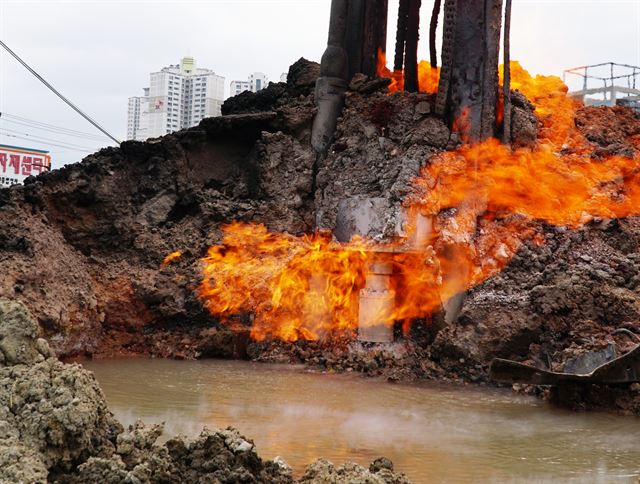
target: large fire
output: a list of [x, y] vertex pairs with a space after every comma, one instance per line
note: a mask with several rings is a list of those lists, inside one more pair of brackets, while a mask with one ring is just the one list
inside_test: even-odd
[[[524, 241], [545, 242], [535, 222], [578, 228], [596, 217], [616, 218], [640, 214], [640, 160], [614, 156], [603, 159], [591, 158], [592, 146], [575, 127], [574, 120], [578, 104], [567, 95], [567, 88], [558, 77], [532, 76], [516, 62], [511, 64], [512, 88], [520, 90], [535, 106], [541, 124], [536, 147], [512, 149], [492, 140], [434, 156], [415, 180], [413, 193], [405, 202], [409, 221], [427, 220], [431, 227], [424, 245], [407, 244], [415, 224], [408, 226], [409, 237], [383, 246], [364, 240], [356, 240], [349, 244], [339, 244], [323, 233], [302, 237], [269, 233], [264, 226], [233, 223], [224, 227], [224, 237], [220, 246], [212, 247], [204, 261], [204, 275], [199, 294], [210, 311], [224, 320], [243, 312], [253, 312], [252, 336], [257, 339], [275, 337], [290, 341], [319, 338], [337, 331], [355, 331], [358, 324], [358, 293], [363, 287], [368, 265], [381, 253], [387, 253], [397, 276], [392, 279], [396, 302], [392, 319], [406, 322], [431, 315], [449, 298], [478, 284], [500, 271], [510, 260]], [[438, 72], [421, 62], [420, 89], [426, 92], [436, 92]], [[378, 72], [393, 79], [390, 90], [402, 89], [402, 74], [387, 71], [382, 58]]]

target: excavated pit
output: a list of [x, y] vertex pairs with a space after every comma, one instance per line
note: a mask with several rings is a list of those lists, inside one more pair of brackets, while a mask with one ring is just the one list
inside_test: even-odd
[[[314, 115], [313, 88], [319, 66], [302, 59], [291, 67], [287, 83], [273, 84], [256, 94], [245, 93], [224, 103], [223, 117], [206, 119], [197, 127], [145, 142], [130, 142], [92, 154], [79, 163], [27, 180], [24, 185], [0, 190], [0, 296], [23, 302], [35, 316], [49, 344], [60, 357], [110, 357], [122, 355], [148, 355], [173, 358], [217, 357], [305, 363], [323, 370], [354, 370], [395, 380], [430, 378], [488, 383], [488, 365], [496, 356], [558, 369], [574, 356], [614, 344], [620, 354], [635, 346], [640, 338], [640, 218], [595, 220], [579, 230], [541, 226], [545, 244], [525, 243], [503, 272], [472, 289], [465, 298], [457, 321], [417, 321], [407, 336], [396, 326], [396, 342], [387, 346], [358, 342], [352, 334], [335, 334], [327, 341], [250, 341], [251, 314], [239, 315], [233, 326], [222, 325], [205, 310], [195, 292], [202, 273], [200, 260], [221, 238], [221, 225], [235, 220], [265, 224], [272, 231], [300, 234], [338, 226], [339, 205], [352, 198], [384, 199], [384, 222], [377, 232], [381, 237], [392, 236], [411, 180], [434, 154], [459, 147], [460, 141], [433, 112], [434, 97], [426, 94], [387, 94], [385, 81], [359, 78], [350, 84], [335, 140], [326, 159], [318, 161], [310, 145], [310, 127]], [[575, 124], [592, 145], [594, 162], [607, 155], [637, 156], [640, 120], [629, 108], [579, 108]], [[553, 395], [562, 403], [579, 408], [603, 408], [640, 415], [640, 389], [637, 384], [623, 387], [566, 389]], [[513, 92], [513, 138], [516, 145], [533, 145], [538, 126], [532, 105], [519, 93]], [[164, 256], [179, 249], [181, 258], [162, 267]], [[543, 393], [540, 388], [526, 387], [522, 391]]]

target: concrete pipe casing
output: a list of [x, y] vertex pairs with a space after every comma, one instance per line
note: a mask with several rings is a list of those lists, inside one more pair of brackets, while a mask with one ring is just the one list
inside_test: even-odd
[[366, 287], [360, 291], [359, 304], [359, 315], [358, 338], [361, 341], [380, 343], [393, 343], [393, 317], [395, 305], [395, 293], [391, 288], [391, 275], [393, 269], [391, 263], [376, 261], [371, 263], [366, 279]]
[[313, 122], [311, 143], [316, 152], [325, 155], [333, 139], [337, 125], [337, 120], [341, 113], [344, 103], [344, 97], [347, 87], [347, 82], [343, 79], [336, 77], [321, 77], [316, 81], [315, 96], [316, 103], [318, 110]]

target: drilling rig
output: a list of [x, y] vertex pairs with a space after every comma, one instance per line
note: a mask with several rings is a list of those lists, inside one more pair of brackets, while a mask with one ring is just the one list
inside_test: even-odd
[[[435, 107], [435, 112], [446, 119], [450, 127], [456, 126], [464, 140], [475, 142], [502, 134], [505, 141], [509, 142], [509, 36], [511, 0], [487, 0], [444, 0], [443, 35], [441, 50], [441, 71]], [[321, 73], [316, 85], [316, 102], [319, 109], [312, 130], [312, 146], [321, 157], [325, 154], [331, 144], [349, 80], [357, 73], [375, 77], [379, 53], [385, 53], [387, 38], [388, 0], [332, 0], [328, 44], [321, 61]], [[400, 0], [397, 23], [394, 63], [394, 70], [404, 70], [404, 90], [418, 91], [417, 71], [421, 0]], [[499, 100], [498, 67], [504, 9], [504, 90], [504, 115], [498, 123]], [[436, 31], [442, 0], [434, 0], [430, 24], [430, 57], [433, 69], [437, 61]]]
[[[498, 68], [504, 14], [504, 66], [504, 113], [510, 112], [509, 59], [510, 0], [473, 0], [434, 0], [429, 27], [429, 55], [433, 69], [437, 63], [436, 31], [439, 17], [443, 17], [443, 30], [439, 81], [437, 93], [432, 101], [434, 110], [465, 142], [474, 143], [502, 135], [505, 142], [509, 142], [510, 116], [504, 116], [500, 100]], [[374, 78], [380, 71], [378, 63], [386, 59], [388, 0], [332, 0], [328, 42], [321, 60], [320, 76], [317, 81], [315, 95], [318, 111], [313, 124], [311, 141], [319, 163], [327, 154], [333, 140], [349, 82], [358, 73]], [[373, 262], [368, 269], [367, 285], [360, 295], [359, 338], [366, 341], [387, 342], [393, 338], [388, 315], [393, 313], [394, 295], [389, 289], [391, 279], [394, 275], [389, 262], [391, 255], [383, 251], [372, 255]], [[408, 92], [418, 92], [418, 50], [422, 0], [399, 0], [393, 70], [404, 78], [403, 89]], [[336, 234], [340, 240], [347, 241], [354, 235], [363, 235], [367, 230], [352, 232], [343, 229], [342, 225], [350, 228], [364, 225], [383, 211], [386, 200], [355, 198], [344, 200], [339, 207]], [[426, 255], [432, 248], [425, 241], [434, 239], [437, 229], [432, 216], [425, 214], [415, 214], [409, 224], [415, 226], [415, 240], [396, 252], [421, 251]], [[465, 293], [448, 294], [450, 291], [441, 291], [442, 309], [438, 316], [448, 323], [454, 322], [461, 308]], [[443, 276], [443, 287], [465, 278], [460, 269], [450, 269]], [[459, 250], [453, 243], [443, 249], [446, 257], [455, 261]], [[407, 221], [404, 214], [399, 216], [401, 225]]]

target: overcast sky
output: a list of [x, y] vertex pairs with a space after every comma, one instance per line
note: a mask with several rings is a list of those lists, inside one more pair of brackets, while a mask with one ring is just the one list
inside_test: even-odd
[[[252, 71], [263, 71], [274, 81], [300, 56], [318, 61], [326, 44], [330, 0], [246, 0], [168, 1], [94, 0], [58, 1], [0, 0], [0, 38], [59, 90], [120, 139], [126, 138], [127, 97], [142, 94], [142, 88], [148, 85], [150, 73], [178, 61], [184, 55], [193, 55], [199, 67], [208, 68], [225, 77], [227, 96], [231, 79], [245, 79]], [[609, 61], [640, 65], [640, 0], [513, 0], [512, 56], [533, 73], [560, 75], [563, 68]], [[97, 135], [98, 131], [58, 99], [4, 51], [0, 49], [0, 112]], [[82, 159], [86, 152], [51, 146], [47, 143], [17, 138], [37, 136], [92, 151], [111, 142], [65, 136], [0, 119], [0, 143], [51, 149], [55, 167]], [[426, 29], [433, 1], [423, 0], [421, 58], [428, 58]], [[398, 0], [390, 0], [390, 44], [394, 36]]]

